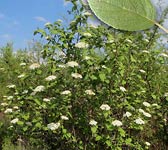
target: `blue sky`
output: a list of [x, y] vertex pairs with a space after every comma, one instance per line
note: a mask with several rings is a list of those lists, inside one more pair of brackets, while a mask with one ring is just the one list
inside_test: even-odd
[[[14, 49], [24, 48], [27, 47], [27, 43], [31, 41], [32, 39], [36, 39], [39, 37], [37, 36], [33, 36], [33, 32], [39, 27], [40, 28], [44, 28], [44, 24], [47, 22], [51, 22], [52, 23], [57, 20], [59, 19], [63, 20], [64, 16], [67, 20], [69, 17], [66, 10], [68, 10], [70, 6], [63, 0], [0, 0], [0, 47], [4, 46], [8, 42], [13, 42]], [[168, 0], [160, 0], [161, 8], [165, 8], [168, 4]], [[157, 8], [158, 8], [158, 4], [159, 0], [152, 0]], [[168, 29], [168, 21], [167, 19], [164, 26]], [[87, 0], [82, 0], [85, 1]], [[167, 42], [167, 37], [166, 40]]]
[[67, 11], [68, 7], [69, 7], [67, 3], [64, 2], [64, 0], [0, 0], [0, 47], [4, 46], [8, 41], [13, 42], [15, 50], [16, 49], [21, 48], [25, 48], [27, 45], [28, 41], [30, 41], [37, 38], [36, 36], [33, 36], [33, 32], [38, 28], [36, 27], [44, 28], [44, 24], [47, 22], [51, 22], [51, 23], [59, 19], [63, 20], [63, 16], [64, 17], [68, 18]]

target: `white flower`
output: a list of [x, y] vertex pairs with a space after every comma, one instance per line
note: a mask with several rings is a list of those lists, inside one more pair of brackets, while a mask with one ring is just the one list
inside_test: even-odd
[[83, 33], [84, 36], [88, 37], [92, 37], [92, 35], [91, 34], [86, 32], [87, 33]]
[[149, 40], [148, 39], [144, 39], [145, 42], [149, 42]]
[[144, 112], [143, 115], [150, 118], [151, 116], [152, 115], [146, 112]]
[[149, 54], [150, 52], [146, 50], [144, 50], [141, 52]]
[[63, 95], [66, 95], [71, 94], [71, 91], [67, 90], [64, 91], [60, 93]]
[[78, 63], [74, 61], [70, 61], [69, 63], [68, 61], [66, 65], [70, 67], [76, 67], [80, 65]]
[[93, 126], [97, 125], [97, 121], [96, 121], [92, 119], [93, 120], [90, 120], [89, 124]]
[[83, 42], [79, 42], [75, 44], [75, 47], [78, 48], [88, 48], [89, 45], [87, 43]]
[[89, 95], [95, 95], [95, 93], [91, 90], [86, 90], [85, 93]]
[[102, 104], [100, 107], [100, 109], [105, 110], [110, 110], [111, 109], [109, 105], [105, 104]]
[[13, 109], [19, 109], [19, 107], [18, 106], [14, 106]]
[[6, 69], [4, 68], [0, 68], [1, 71], [4, 71]]
[[144, 110], [140, 108], [139, 111], [139, 112], [144, 113], [145, 111]]
[[129, 117], [133, 115], [129, 112], [127, 112], [122, 116], [130, 118]]
[[91, 57], [87, 56], [85, 56], [84, 59], [87, 60], [91, 59]]
[[7, 106], [9, 104], [5, 103], [1, 103], [1, 106]]
[[13, 84], [10, 85], [8, 85], [7, 88], [15, 88], [17, 86]]
[[25, 90], [21, 93], [23, 94], [27, 94], [28, 92], [28, 90]]
[[83, 15], [87, 16], [91, 16], [92, 14], [89, 12], [84, 12]]
[[24, 63], [20, 63], [20, 66], [26, 66], [26, 63], [22, 62]]
[[10, 100], [14, 98], [13, 96], [9, 96], [8, 95], [7, 100]]
[[62, 64], [59, 64], [58, 67], [61, 68], [65, 68], [66, 66]]
[[3, 112], [6, 113], [12, 113], [14, 111], [10, 108], [8, 108]]
[[60, 124], [59, 122], [57, 123], [51, 123], [47, 125], [47, 128], [51, 130], [55, 130], [59, 128]]
[[123, 92], [127, 91], [126, 90], [124, 87], [120, 86], [120, 90]]
[[151, 105], [151, 104], [147, 102], [143, 102], [143, 105], [147, 107], [150, 107]]
[[106, 69], [107, 67], [104, 65], [102, 65], [102, 68]]
[[71, 76], [75, 78], [82, 78], [82, 75], [78, 73], [72, 73]]
[[61, 118], [63, 120], [68, 120], [70, 119], [66, 116], [62, 115]]
[[22, 78], [25, 77], [25, 74], [22, 74], [18, 76], [18, 78]]
[[148, 142], [146, 142], [144, 143], [148, 146], [152, 145]]
[[40, 64], [36, 63], [34, 63], [28, 67], [30, 68], [28, 69], [34, 70], [40, 67]]
[[42, 85], [38, 86], [32, 91], [37, 92], [41, 92], [45, 90], [45, 87]]
[[142, 73], [146, 73], [146, 71], [141, 69], [139, 71]]
[[122, 126], [122, 122], [118, 120], [116, 120], [112, 122], [113, 127], [114, 126], [118, 126], [116, 127]]
[[43, 98], [43, 101], [45, 102], [49, 102], [52, 101], [48, 98]]
[[12, 122], [10, 123], [14, 124], [18, 122], [19, 120], [20, 119], [16, 118], [10, 121]]
[[137, 124], [140, 124], [141, 125], [146, 123], [140, 118], [138, 118], [135, 120], [133, 121]]
[[127, 42], [132, 43], [133, 43], [130, 39], [126, 39]]
[[166, 97], [168, 97], [168, 92], [163, 95]]
[[51, 81], [56, 79], [56, 76], [55, 75], [51, 75], [45, 78], [46, 81]]
[[168, 59], [168, 55], [164, 53], [162, 53], [158, 56], [167, 57]]
[[152, 106], [154, 106], [158, 107], [159, 105], [155, 103], [153, 103]]

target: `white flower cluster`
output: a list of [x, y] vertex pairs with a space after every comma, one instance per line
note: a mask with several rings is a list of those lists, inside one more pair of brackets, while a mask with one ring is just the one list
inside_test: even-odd
[[144, 50], [142, 52], [147, 54], [151, 53], [149, 51], [145, 50]]
[[66, 116], [62, 115], [61, 118], [63, 120], [68, 120], [70, 119]]
[[95, 93], [91, 90], [85, 90], [85, 93], [89, 95], [95, 95]]
[[14, 111], [10, 108], [8, 108], [3, 112], [6, 113], [12, 113]]
[[56, 76], [55, 75], [51, 75], [45, 78], [46, 81], [51, 81], [56, 79]]
[[87, 43], [83, 42], [79, 42], [75, 44], [75, 47], [80, 49], [84, 48], [88, 48], [89, 45]]
[[146, 123], [140, 118], [136, 118], [138, 119], [134, 120], [135, 123], [141, 125]]
[[12, 96], [7, 96], [7, 100], [11, 100], [15, 97]]
[[46, 102], [50, 102], [52, 100], [48, 98], [43, 98], [43, 101]]
[[144, 103], [143, 101], [143, 105], [147, 107], [150, 107], [151, 105], [151, 104], [145, 101]]
[[65, 68], [66, 66], [62, 64], [59, 64], [58, 67], [61, 68]]
[[162, 53], [158, 56], [160, 56], [168, 58], [168, 55], [166, 53]]
[[129, 112], [127, 112], [122, 116], [130, 118], [129, 117], [133, 115]]
[[70, 61], [65, 64], [69, 67], [78, 67], [80, 65], [75, 61]]
[[11, 84], [6, 87], [8, 88], [15, 88], [17, 86], [13, 84]]
[[47, 125], [47, 128], [51, 130], [55, 130], [59, 128], [60, 127], [60, 123], [59, 122], [57, 123], [51, 123]]
[[67, 90], [66, 90], [62, 92], [61, 91], [61, 95], [66, 95], [71, 94], [71, 91]]
[[7, 106], [8, 104], [4, 102], [5, 103], [1, 103], [1, 106]]
[[104, 110], [108, 110], [107, 111], [111, 109], [109, 105], [105, 104], [102, 104], [100, 107], [100, 109]]
[[41, 92], [45, 90], [45, 87], [42, 85], [38, 86], [32, 91], [37, 92]]
[[117, 120], [114, 120], [112, 123], [113, 126], [117, 126], [118, 127], [123, 125], [121, 121]]
[[146, 73], [146, 71], [142, 69], [138, 70], [142, 73]]
[[143, 114], [145, 116], [150, 118], [151, 116], [152, 115], [146, 112], [142, 109], [139, 109], [139, 112]]
[[25, 74], [22, 74], [18, 76], [18, 78], [22, 78], [25, 77]]
[[120, 89], [122, 92], [126, 92], [126, 89], [124, 87], [120, 86]]
[[84, 59], [86, 60], [90, 60], [92, 58], [88, 56], [85, 56]]
[[38, 68], [40, 68], [40, 64], [36, 63], [34, 63], [30, 65], [29, 68], [30, 70], [34, 70]]
[[16, 118], [12, 120], [11, 121], [12, 124], [16, 124], [19, 120], [20, 119]]
[[96, 121], [92, 119], [93, 120], [90, 120], [89, 124], [93, 126], [96, 126], [97, 125], [97, 121]]
[[26, 63], [22, 62], [24, 63], [20, 63], [20, 66], [26, 66]]
[[80, 78], [81, 80], [82, 76], [82, 75], [78, 73], [72, 73], [71, 76], [75, 78]]
[[82, 34], [84, 35], [82, 36], [88, 37], [92, 37], [92, 35], [90, 33], [86, 32]]

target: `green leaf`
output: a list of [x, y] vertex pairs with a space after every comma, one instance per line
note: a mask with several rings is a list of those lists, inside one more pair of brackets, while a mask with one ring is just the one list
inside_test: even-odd
[[100, 80], [104, 82], [106, 79], [106, 75], [103, 73], [101, 73], [99, 74]]
[[98, 135], [97, 135], [95, 139], [97, 141], [101, 140], [102, 137]]
[[92, 134], [95, 134], [97, 131], [97, 126], [92, 126], [94, 127], [91, 127]]
[[155, 24], [156, 12], [156, 11], [152, 4], [150, 0], [99, 0], [98, 2], [95, 0], [88, 0], [90, 8], [99, 19], [105, 23], [117, 29], [123, 30], [134, 31], [147, 29], [151, 27]]
[[118, 130], [121, 136], [124, 137], [125, 137], [125, 133], [126, 134], [124, 130], [121, 128], [118, 129]]

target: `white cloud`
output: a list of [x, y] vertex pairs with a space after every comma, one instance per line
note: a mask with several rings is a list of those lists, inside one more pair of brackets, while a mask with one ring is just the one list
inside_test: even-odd
[[48, 20], [43, 17], [39, 16], [35, 16], [37, 17], [34, 17], [34, 19], [40, 22], [48, 22]]
[[13, 37], [9, 34], [3, 34], [1, 35], [0, 36], [1, 38], [6, 39], [11, 39]]

